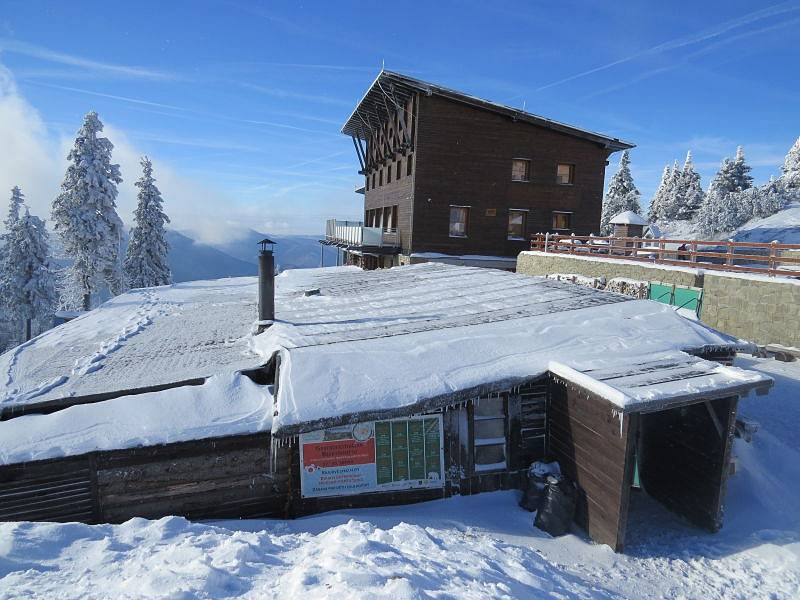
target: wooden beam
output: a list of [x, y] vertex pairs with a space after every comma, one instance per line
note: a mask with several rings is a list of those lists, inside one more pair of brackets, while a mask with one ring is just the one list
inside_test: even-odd
[[357, 153], [358, 159], [360, 163], [361, 167], [361, 171], [364, 171], [365, 167], [365, 162], [361, 152], [361, 147], [357, 142], [355, 136], [351, 136], [352, 141]]

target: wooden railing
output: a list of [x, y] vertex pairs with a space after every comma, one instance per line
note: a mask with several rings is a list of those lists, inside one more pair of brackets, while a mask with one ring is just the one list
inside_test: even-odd
[[565, 235], [538, 234], [531, 237], [531, 250], [553, 253], [611, 259], [623, 259], [643, 262], [732, 272], [753, 273], [771, 276], [790, 277], [800, 277], [800, 244], [792, 244], [672, 239], [646, 239], [634, 237], [605, 237]]

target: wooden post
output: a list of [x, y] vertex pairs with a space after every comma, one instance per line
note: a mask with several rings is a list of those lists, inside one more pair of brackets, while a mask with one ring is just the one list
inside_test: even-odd
[[768, 264], [769, 274], [771, 276], [775, 276], [777, 268], [776, 260], [777, 254], [776, 241], [772, 241], [770, 245], [770, 251]]
[[734, 248], [732, 240], [728, 240], [727, 245], [727, 250], [726, 265], [733, 265], [733, 252]]

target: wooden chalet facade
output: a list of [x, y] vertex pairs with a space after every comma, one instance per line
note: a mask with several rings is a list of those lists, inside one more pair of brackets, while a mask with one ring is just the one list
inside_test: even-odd
[[344, 251], [344, 262], [368, 268], [385, 267], [440, 258], [456, 264], [475, 264], [513, 268], [517, 254], [528, 247], [530, 234], [549, 232], [585, 234], [599, 231], [605, 169], [610, 153], [633, 147], [631, 143], [593, 133], [389, 71], [381, 72], [341, 130], [353, 140], [364, 181], [364, 222], [350, 225], [365, 230], [370, 243], [333, 233], [331, 221], [323, 243], [339, 246]]

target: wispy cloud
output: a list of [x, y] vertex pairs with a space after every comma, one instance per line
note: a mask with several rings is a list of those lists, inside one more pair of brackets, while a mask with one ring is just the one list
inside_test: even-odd
[[232, 117], [219, 113], [214, 113], [173, 105], [136, 98], [111, 94], [73, 87], [28, 80], [29, 84], [65, 91], [109, 99], [139, 105], [171, 110], [207, 120], [238, 123], [242, 124], [260, 126], [319, 135], [339, 137], [339, 134], [332, 131], [321, 131], [302, 127], [290, 124], [258, 119], [247, 119]]
[[701, 43], [718, 38], [726, 33], [738, 28], [746, 26], [768, 18], [800, 10], [800, 5], [792, 2], [786, 2], [749, 13], [743, 16], [703, 30], [697, 33], [679, 37], [673, 39], [608, 63], [595, 67], [538, 87], [535, 91], [541, 91], [567, 83], [644, 57], [655, 56], [665, 52]]
[[98, 61], [60, 52], [54, 51], [44, 47], [8, 38], [0, 38], [0, 50], [50, 62], [120, 77], [156, 80], [170, 80], [178, 78], [173, 74], [140, 66], [122, 65]]
[[741, 33], [718, 40], [704, 47], [685, 56], [681, 59], [669, 65], [653, 69], [642, 73], [628, 80], [593, 92], [583, 97], [582, 100], [588, 100], [604, 94], [620, 90], [645, 80], [650, 79], [663, 73], [673, 71], [685, 66], [696, 58], [706, 55], [722, 47], [744, 39], [761, 35], [800, 24], [800, 18], [796, 18]]
[[348, 108], [352, 107], [352, 101], [350, 101], [314, 94], [307, 94], [266, 86], [249, 83], [239, 83], [241, 87], [267, 95], [283, 99], [291, 99], [343, 107]]
[[145, 132], [127, 131], [128, 135], [133, 139], [139, 141], [147, 141], [165, 144], [215, 150], [227, 150], [239, 152], [261, 153], [265, 152], [264, 148], [260, 148], [255, 146], [222, 140], [197, 138], [191, 138]]

